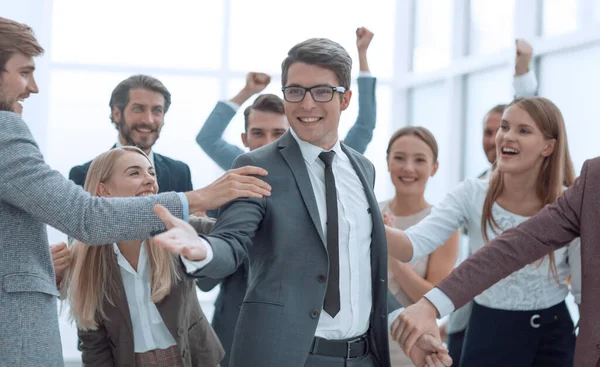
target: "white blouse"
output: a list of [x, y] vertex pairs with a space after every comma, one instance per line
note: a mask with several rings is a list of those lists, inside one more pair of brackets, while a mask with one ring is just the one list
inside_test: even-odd
[[161, 316], [156, 306], [151, 300], [150, 269], [146, 246], [146, 240], [141, 245], [136, 272], [127, 260], [121, 253], [116, 243], [112, 245], [116, 255], [122, 278], [125, 291], [132, 324], [134, 340], [134, 349], [135, 353], [141, 353], [152, 350], [159, 349], [166, 349], [176, 344], [176, 342], [163, 321]]
[[[513, 273], [474, 298], [478, 304], [491, 308], [507, 310], [536, 310], [548, 308], [562, 302], [568, 294], [569, 288], [565, 281], [571, 275], [571, 290], [577, 303], [581, 303], [581, 272], [580, 243], [579, 238], [568, 245], [554, 252], [559, 282], [557, 281], [550, 270], [549, 257], [545, 256], [541, 261], [537, 261]], [[464, 223], [467, 227], [471, 254], [485, 245], [481, 230], [481, 222], [483, 206], [489, 183], [488, 179], [467, 179], [445, 197], [443, 201], [434, 207], [430, 215], [405, 231], [413, 246], [413, 260], [419, 259], [429, 254], [442, 245]], [[492, 214], [502, 231], [516, 226], [529, 218], [509, 212], [495, 203], [492, 209]], [[487, 235], [490, 240], [497, 236], [488, 224]]]

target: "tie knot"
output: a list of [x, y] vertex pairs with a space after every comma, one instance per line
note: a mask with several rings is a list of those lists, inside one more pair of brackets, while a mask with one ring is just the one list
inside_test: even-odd
[[326, 167], [330, 167], [331, 166], [335, 155], [335, 151], [324, 151], [319, 154], [319, 158], [323, 161]]

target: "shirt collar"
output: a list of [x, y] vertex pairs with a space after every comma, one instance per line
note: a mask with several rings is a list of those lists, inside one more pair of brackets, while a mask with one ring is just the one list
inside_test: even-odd
[[[318, 158], [321, 152], [326, 151], [320, 147], [314, 145], [299, 138], [298, 136], [292, 128], [289, 128], [290, 132], [293, 137], [297, 142], [300, 148], [303, 157], [307, 164], [312, 165]], [[340, 140], [337, 140], [333, 147], [330, 150], [335, 152], [337, 157], [345, 161], [349, 160], [348, 158], [341, 148]]]
[[[149, 152], [148, 157], [153, 167], [155, 167], [154, 156], [154, 154], [152, 150], [150, 150], [150, 154]], [[118, 140], [117, 138], [116, 147], [119, 148], [123, 147], [122, 143], [121, 145], [119, 138]]]

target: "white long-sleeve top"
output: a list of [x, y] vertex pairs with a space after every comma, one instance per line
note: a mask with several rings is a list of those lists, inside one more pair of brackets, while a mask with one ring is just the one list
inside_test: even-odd
[[[481, 305], [491, 308], [506, 310], [536, 310], [548, 308], [562, 302], [568, 294], [569, 288], [565, 281], [571, 274], [571, 290], [577, 303], [581, 302], [581, 273], [580, 242], [577, 238], [571, 244], [554, 252], [559, 282], [552, 274], [548, 256], [517, 271], [500, 281], [476, 297], [475, 301]], [[434, 207], [430, 215], [405, 231], [413, 246], [413, 260], [426, 256], [442, 245], [461, 225], [466, 224], [468, 231], [470, 252], [473, 253], [485, 245], [481, 230], [481, 222], [483, 206], [489, 183], [488, 179], [467, 179], [445, 197], [442, 202]], [[502, 230], [514, 227], [528, 219], [510, 212], [495, 203], [492, 209], [494, 218]], [[446, 295], [435, 289], [426, 295], [429, 300], [433, 302], [442, 317], [454, 310], [452, 303]], [[490, 240], [497, 236], [488, 224], [487, 233]]]

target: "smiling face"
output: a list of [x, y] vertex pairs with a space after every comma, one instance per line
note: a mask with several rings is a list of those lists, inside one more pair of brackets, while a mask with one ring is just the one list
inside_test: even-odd
[[[284, 106], [287, 119], [291, 127], [300, 139], [326, 150], [331, 149], [338, 139], [338, 130], [340, 115], [349, 105], [352, 93], [349, 89], [343, 95], [335, 91], [332, 101], [323, 103], [315, 102], [309, 92], [301, 102], [295, 103], [284, 101]], [[340, 83], [335, 73], [331, 70], [319, 66], [296, 62], [289, 67], [285, 86], [297, 86], [307, 88], [318, 86], [340, 87]]]
[[280, 114], [273, 112], [253, 109], [248, 116], [248, 129], [247, 133], [242, 133], [242, 140], [245, 146], [248, 147], [251, 151], [266, 145], [278, 139], [290, 128], [285, 114]]
[[388, 163], [388, 170], [398, 195], [423, 195], [428, 179], [436, 173], [438, 167], [438, 163], [434, 161], [434, 154], [430, 146], [417, 136], [411, 135], [405, 135], [396, 139], [390, 147], [387, 161]]
[[125, 153], [116, 160], [113, 166], [109, 179], [105, 182], [99, 184], [97, 195], [107, 197], [131, 197], [152, 195], [158, 193], [158, 186], [154, 169], [147, 157], [139, 153], [129, 151], [125, 151]]
[[22, 102], [30, 96], [30, 94], [35, 94], [39, 91], [36, 83], [34, 77], [35, 64], [32, 57], [26, 56], [20, 53], [16, 53], [8, 60], [5, 66], [4, 71], [0, 71], [0, 110], [11, 111], [21, 115], [23, 110]]
[[118, 107], [113, 107], [113, 120], [116, 124], [119, 131], [119, 137], [122, 145], [137, 146], [148, 154], [158, 138], [164, 123], [165, 103], [165, 98], [161, 93], [146, 89], [140, 88], [134, 88], [129, 91], [129, 101], [122, 112]]
[[525, 110], [516, 105], [511, 105], [505, 111], [502, 117], [501, 125], [496, 136], [497, 162], [497, 169], [505, 173], [519, 174], [532, 171], [539, 172], [541, 166], [544, 159], [552, 154], [556, 140], [554, 139], [546, 139], [535, 122]]

